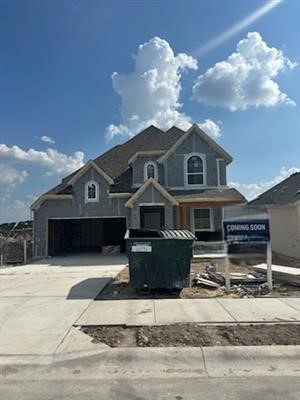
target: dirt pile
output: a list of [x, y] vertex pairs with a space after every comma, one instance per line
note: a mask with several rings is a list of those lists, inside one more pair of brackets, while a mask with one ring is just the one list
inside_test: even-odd
[[264, 325], [260, 324], [250, 325], [205, 326], [194, 323], [188, 324], [178, 324], [158, 326], [146, 326], [132, 327], [122, 326], [82, 327], [82, 331], [89, 335], [93, 338], [93, 343], [102, 342], [112, 347], [184, 347], [188, 346], [192, 347], [207, 346], [241, 346], [264, 345], [300, 345], [300, 324], [276, 324]]

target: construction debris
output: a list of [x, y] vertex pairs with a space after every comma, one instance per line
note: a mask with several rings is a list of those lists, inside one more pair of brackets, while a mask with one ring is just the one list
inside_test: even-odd
[[214, 288], [219, 288], [220, 286], [219, 284], [210, 280], [203, 278], [200, 276], [196, 276], [194, 279], [194, 284], [197, 285], [201, 285], [208, 286]]
[[[234, 273], [230, 274], [230, 278], [232, 285], [231, 291], [238, 294], [241, 297], [253, 297], [259, 295], [263, 295], [268, 293], [268, 286], [266, 280], [266, 276], [263, 274], [255, 271], [251, 271], [246, 274], [244, 273]], [[214, 264], [206, 266], [204, 273], [196, 273], [191, 281], [194, 286], [203, 286], [208, 287], [212, 289], [217, 289], [225, 286], [225, 277], [223, 273], [217, 272], [218, 265]]]
[[[272, 269], [273, 277], [276, 280], [288, 283], [289, 284], [295, 286], [300, 286], [300, 269], [291, 267], [276, 265], [272, 265]], [[266, 273], [267, 269], [267, 263], [264, 263], [253, 266], [253, 269], [260, 272]]]

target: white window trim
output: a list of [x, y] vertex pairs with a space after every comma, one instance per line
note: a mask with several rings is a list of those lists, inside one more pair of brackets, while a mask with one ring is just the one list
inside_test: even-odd
[[[206, 162], [206, 156], [205, 154], [193, 152], [194, 153], [185, 154], [184, 159], [184, 183], [185, 187], [192, 188], [202, 188], [206, 186], [207, 186], [207, 181]], [[193, 156], [197, 156], [201, 158], [203, 163], [203, 184], [188, 184], [188, 171], [187, 164], [190, 157], [192, 157]]]
[[[96, 181], [92, 180], [89, 180], [85, 185], [85, 203], [94, 203], [99, 201], [99, 185]], [[88, 198], [88, 187], [90, 184], [94, 184], [95, 186], [96, 193], [96, 197], [93, 199]]]
[[225, 164], [225, 160], [220, 158], [218, 158], [216, 159], [217, 165], [217, 185], [218, 187], [223, 186], [227, 186], [222, 184], [221, 185], [220, 166], [220, 162], [223, 161], [224, 161]]
[[[192, 208], [191, 219], [191, 225], [193, 233], [198, 232], [213, 232], [215, 231], [214, 222], [214, 217], [213, 208], [211, 207], [194, 207], [196, 208]], [[198, 209], [209, 209], [210, 211], [210, 228], [208, 229], [199, 229], [195, 230], [195, 210], [197, 210]]]
[[154, 178], [157, 182], [158, 180], [158, 170], [157, 163], [154, 161], [149, 161], [144, 164], [144, 183], [147, 179], [148, 181], [147, 170], [148, 166], [151, 165], [154, 167]]

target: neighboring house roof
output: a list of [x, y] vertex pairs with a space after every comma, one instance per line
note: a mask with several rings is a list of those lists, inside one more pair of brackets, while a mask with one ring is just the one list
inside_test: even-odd
[[255, 199], [249, 202], [249, 205], [281, 205], [294, 204], [300, 201], [300, 172], [296, 172], [286, 179], [265, 192], [263, 193]]
[[195, 191], [189, 190], [172, 190], [168, 192], [180, 203], [196, 201], [206, 202], [221, 202], [233, 204], [234, 203], [239, 203], [246, 202], [246, 198], [239, 192], [233, 188], [222, 188], [218, 189], [204, 189]]
[[180, 144], [184, 142], [193, 132], [197, 133], [203, 140], [219, 154], [224, 158], [228, 165], [233, 160], [232, 156], [231, 156], [220, 146], [213, 140], [195, 124], [193, 124], [191, 128], [188, 129], [184, 135], [182, 135], [180, 139], [174, 143], [172, 147], [168, 149], [168, 151], [158, 160], [160, 163], [164, 163], [176, 150]]

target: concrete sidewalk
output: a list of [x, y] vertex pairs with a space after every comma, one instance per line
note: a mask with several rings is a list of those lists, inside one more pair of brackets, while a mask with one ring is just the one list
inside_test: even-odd
[[282, 322], [300, 322], [300, 298], [262, 298], [240, 299], [179, 299], [137, 300], [93, 301], [81, 316], [75, 323], [75, 325], [117, 325], [121, 324], [130, 325], [156, 325], [193, 322], [202, 323], [228, 323], [247, 322], [251, 323]]

